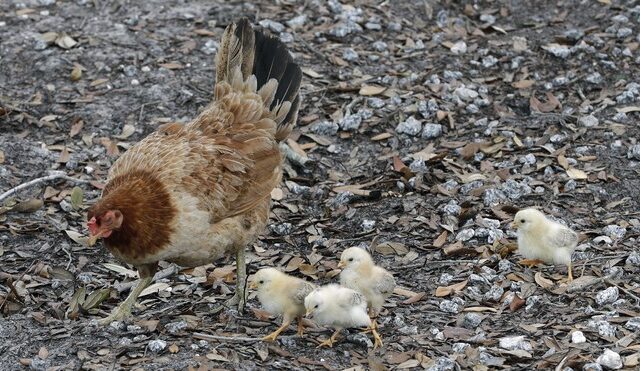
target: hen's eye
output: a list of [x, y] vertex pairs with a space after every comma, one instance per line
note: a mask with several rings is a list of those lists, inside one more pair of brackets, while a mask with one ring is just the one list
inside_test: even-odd
[[349, 258], [348, 261], [352, 262], [354, 259], [353, 258]]
[[525, 223], [527, 221], [525, 219], [521, 219], [520, 221], [521, 223]]

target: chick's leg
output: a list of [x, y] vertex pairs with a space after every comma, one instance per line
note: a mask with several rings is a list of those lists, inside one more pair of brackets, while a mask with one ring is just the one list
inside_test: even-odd
[[573, 281], [572, 268], [572, 264], [571, 262], [567, 264], [568, 274], [568, 280], [569, 282]]
[[288, 328], [288, 327], [291, 323], [291, 319], [289, 315], [284, 315], [282, 325], [272, 333], [268, 335], [263, 338], [263, 341], [267, 341], [274, 342], [281, 332]]
[[233, 297], [227, 301], [227, 305], [229, 306], [238, 305], [238, 312], [243, 312], [245, 307], [246, 301], [246, 296], [245, 292], [246, 284], [246, 272], [245, 251], [245, 247], [237, 249], [236, 256], [236, 269], [237, 273], [236, 284], [236, 291]]
[[131, 315], [131, 310], [137, 299], [144, 289], [151, 283], [154, 274], [157, 268], [157, 264], [153, 266], [145, 266], [139, 267], [139, 274], [141, 277], [140, 281], [133, 289], [127, 298], [115, 309], [112, 312], [109, 316], [99, 321], [99, 325], [107, 325], [114, 321], [120, 321], [127, 318]]
[[382, 346], [383, 344], [381, 337], [377, 331], [377, 325], [375, 325], [375, 322], [372, 322], [371, 328], [372, 334], [374, 338], [374, 349], [375, 349]]
[[335, 338], [337, 337], [341, 330], [340, 328], [337, 328], [330, 338], [320, 343], [317, 347], [318, 348], [325, 346], [330, 347], [332, 347], [335, 341], [336, 341]]
[[302, 316], [298, 316], [297, 319], [297, 335], [301, 337], [304, 335], [304, 327], [303, 320]]

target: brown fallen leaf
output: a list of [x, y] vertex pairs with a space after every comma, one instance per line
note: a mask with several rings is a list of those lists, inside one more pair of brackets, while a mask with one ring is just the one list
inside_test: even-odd
[[513, 312], [517, 310], [523, 306], [526, 302], [526, 301], [516, 294], [515, 294], [509, 306], [510, 310]]
[[384, 91], [388, 88], [375, 85], [364, 85], [359, 89], [359, 94], [365, 96], [371, 96], [378, 95], [384, 92]]
[[535, 276], [534, 274], [534, 279], [537, 284], [541, 287], [547, 289], [552, 288], [554, 285], [553, 281], [550, 280], [544, 277], [543, 276], [541, 272], [536, 272]]
[[415, 303], [421, 300], [426, 294], [426, 292], [421, 292], [414, 295], [408, 299], [401, 303], [407, 305]]
[[468, 280], [464, 280], [464, 281], [451, 285], [443, 287], [440, 287], [436, 288], [435, 295], [437, 297], [444, 297], [463, 290], [466, 286], [468, 282]]

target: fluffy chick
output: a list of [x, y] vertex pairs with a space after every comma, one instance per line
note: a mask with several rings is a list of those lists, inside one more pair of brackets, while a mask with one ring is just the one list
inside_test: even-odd
[[381, 267], [375, 265], [372, 258], [368, 252], [361, 248], [356, 247], [352, 247], [343, 251], [341, 255], [338, 267], [343, 269], [340, 275], [340, 281], [342, 285], [362, 293], [366, 298], [369, 309], [369, 314], [373, 319], [379, 314], [385, 301], [392, 293], [396, 285], [393, 275]]
[[304, 302], [306, 310], [306, 316], [313, 319], [318, 324], [324, 326], [333, 327], [335, 331], [330, 338], [320, 343], [318, 347], [326, 346], [331, 347], [335, 341], [337, 336], [343, 328], [366, 327], [372, 331], [375, 342], [374, 349], [382, 345], [381, 338], [374, 327], [370, 318], [367, 313], [367, 302], [365, 297], [360, 293], [348, 288], [335, 284], [330, 284], [314, 290], [305, 298]]
[[257, 290], [257, 296], [263, 308], [273, 314], [282, 315], [283, 319], [280, 327], [272, 333], [262, 339], [266, 341], [275, 341], [278, 335], [290, 325], [295, 317], [298, 321], [298, 335], [302, 337], [304, 329], [302, 322], [302, 317], [305, 312], [304, 300], [306, 296], [316, 288], [316, 286], [304, 280], [290, 276], [274, 268], [265, 268], [259, 270], [253, 277], [249, 287]]
[[528, 260], [520, 262], [527, 264], [542, 262], [557, 264], [565, 264], [568, 269], [568, 281], [573, 280], [571, 256], [578, 242], [578, 234], [567, 227], [546, 217], [543, 213], [535, 209], [529, 208], [518, 211], [516, 214], [512, 226], [518, 230], [518, 252]]

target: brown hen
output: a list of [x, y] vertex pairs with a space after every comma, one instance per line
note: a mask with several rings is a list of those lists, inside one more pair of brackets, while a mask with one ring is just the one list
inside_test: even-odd
[[271, 191], [281, 181], [283, 160], [278, 143], [287, 137], [297, 119], [301, 70], [293, 61], [286, 47], [276, 38], [254, 30], [246, 18], [225, 28], [216, 62], [216, 81], [214, 99], [196, 119], [186, 125], [172, 124], [165, 125], [131, 148], [118, 159], [110, 170], [102, 197], [88, 212], [88, 224], [92, 243], [102, 237], [108, 250], [119, 260], [134, 265], [142, 278], [127, 299], [101, 323], [107, 323], [127, 317], [138, 296], [151, 281], [160, 259], [189, 267], [204, 265], [231, 254], [236, 254], [237, 286], [233, 301], [242, 311], [245, 301], [246, 271], [244, 253], [246, 245], [251, 244], [264, 229], [269, 216]]

